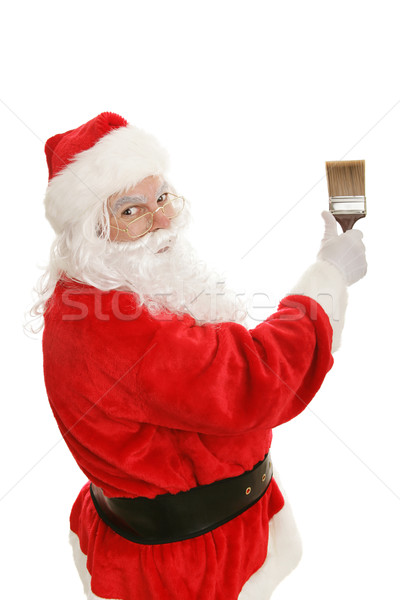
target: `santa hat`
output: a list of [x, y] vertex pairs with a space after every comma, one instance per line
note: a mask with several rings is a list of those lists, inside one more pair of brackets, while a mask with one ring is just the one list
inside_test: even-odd
[[138, 128], [129, 124], [125, 119], [115, 113], [104, 112], [78, 128], [51, 137], [45, 144], [45, 150], [49, 172], [49, 182], [45, 197], [46, 216], [56, 232], [60, 233], [68, 223], [78, 222], [93, 209], [104, 203], [109, 196], [118, 191], [134, 186], [143, 179], [151, 175], [164, 175], [168, 165], [168, 157], [166, 152], [159, 144], [155, 138]]

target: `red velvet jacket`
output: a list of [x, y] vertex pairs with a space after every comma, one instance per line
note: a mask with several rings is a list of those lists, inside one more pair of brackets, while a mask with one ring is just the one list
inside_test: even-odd
[[[180, 317], [167, 313], [154, 317], [135, 301], [135, 295], [124, 292], [103, 292], [92, 287], [66, 280], [59, 282], [46, 310], [43, 343], [45, 380], [50, 403], [65, 441], [83, 472], [109, 496], [152, 497], [166, 492], [175, 493], [241, 473], [252, 468], [269, 450], [273, 428], [293, 418], [303, 410], [314, 396], [333, 363], [331, 352], [332, 330], [328, 317], [318, 303], [306, 296], [289, 296], [282, 301], [276, 313], [250, 331], [235, 322], [197, 326], [191, 316]], [[100, 520], [93, 506], [87, 484], [79, 494], [71, 513], [71, 529], [79, 536], [82, 551], [89, 557], [87, 565], [92, 577], [92, 590], [97, 596], [127, 600], [177, 599], [235, 600], [245, 582], [265, 561], [268, 541], [268, 520], [283, 507], [283, 497], [273, 479], [268, 491], [261, 500], [243, 514], [213, 531], [197, 538], [170, 544], [146, 546], [131, 542], [117, 535]]]

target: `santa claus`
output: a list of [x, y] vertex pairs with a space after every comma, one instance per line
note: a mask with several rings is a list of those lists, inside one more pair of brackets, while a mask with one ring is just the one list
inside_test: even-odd
[[105, 112], [79, 127], [48, 139], [45, 148], [50, 177], [45, 202], [47, 216], [56, 233], [47, 271], [40, 282], [35, 314], [44, 317], [43, 347], [45, 380], [49, 401], [65, 441], [88, 480], [72, 507], [69, 526], [74, 555], [88, 598], [131, 600], [267, 600], [280, 580], [295, 567], [300, 557], [300, 544], [289, 506], [272, 471], [270, 448], [273, 428], [297, 416], [313, 398], [333, 364], [332, 352], [338, 348], [347, 300], [347, 288], [366, 273], [365, 248], [357, 229], [338, 236], [334, 217], [324, 212], [325, 233], [317, 259], [270, 317], [251, 330], [245, 326], [245, 306], [197, 256], [184, 236], [189, 206], [167, 180], [167, 155], [154, 138], [113, 113]]

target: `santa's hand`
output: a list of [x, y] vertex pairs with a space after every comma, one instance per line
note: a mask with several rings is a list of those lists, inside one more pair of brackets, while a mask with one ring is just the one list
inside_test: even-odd
[[359, 230], [353, 228], [338, 236], [337, 229], [337, 222], [333, 215], [327, 211], [323, 211], [322, 216], [325, 222], [325, 230], [320, 249], [317, 258], [329, 262], [337, 267], [342, 273], [346, 282], [349, 286], [363, 277], [367, 271], [367, 265], [365, 253], [365, 247], [362, 241], [363, 233]]

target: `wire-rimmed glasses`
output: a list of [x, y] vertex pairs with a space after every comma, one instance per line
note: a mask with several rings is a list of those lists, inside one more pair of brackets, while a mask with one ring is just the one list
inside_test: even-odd
[[121, 232], [126, 233], [133, 239], [136, 239], [144, 235], [150, 231], [153, 225], [154, 219], [154, 214], [160, 211], [170, 220], [179, 215], [183, 210], [185, 202], [185, 198], [168, 192], [163, 194], [164, 198], [156, 210], [147, 212], [127, 223], [125, 228], [123, 230], [121, 227], [110, 225], [110, 227], [117, 229]]

